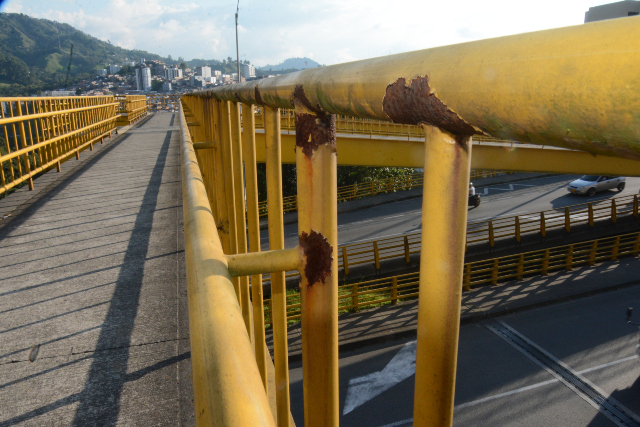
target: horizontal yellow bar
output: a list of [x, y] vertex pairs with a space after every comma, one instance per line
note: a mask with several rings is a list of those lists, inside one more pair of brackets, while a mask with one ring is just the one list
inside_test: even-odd
[[[481, 170], [498, 170], [528, 172], [633, 176], [640, 176], [640, 161], [601, 155], [596, 155], [582, 151], [558, 149], [553, 147], [545, 148], [537, 148], [518, 145], [514, 147], [483, 143], [474, 145], [470, 168]], [[404, 167], [423, 168], [424, 141], [400, 139], [345, 136], [337, 135], [338, 165], [386, 167]], [[282, 134], [282, 163], [295, 163], [295, 134]], [[265, 162], [264, 145], [264, 133], [256, 132], [256, 157], [258, 162]]]
[[193, 143], [193, 148], [197, 150], [198, 149], [206, 149], [217, 148], [218, 146], [217, 142], [213, 141], [215, 142], [199, 142]]
[[290, 249], [274, 250], [241, 254], [226, 255], [229, 271], [231, 277], [286, 271], [297, 270], [300, 263], [300, 258], [299, 247]]

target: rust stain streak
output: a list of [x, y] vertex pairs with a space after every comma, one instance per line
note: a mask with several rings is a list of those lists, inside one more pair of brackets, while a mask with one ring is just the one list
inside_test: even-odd
[[309, 288], [318, 283], [325, 284], [325, 279], [331, 275], [331, 266], [333, 259], [333, 249], [326, 238], [322, 234], [312, 230], [309, 234], [303, 231], [299, 237], [299, 246], [303, 252], [304, 260], [304, 274]]
[[482, 133], [464, 120], [444, 104], [430, 89], [428, 76], [414, 78], [407, 87], [405, 78], [400, 78], [395, 82], [387, 86], [383, 102], [383, 110], [394, 122], [413, 125], [428, 124], [445, 130], [455, 135], [470, 135]]

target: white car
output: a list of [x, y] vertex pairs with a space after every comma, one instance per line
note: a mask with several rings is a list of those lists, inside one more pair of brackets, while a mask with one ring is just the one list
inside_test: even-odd
[[592, 196], [597, 192], [614, 188], [620, 191], [624, 190], [627, 178], [623, 177], [585, 175], [579, 179], [572, 182], [568, 185], [567, 190], [572, 193], [577, 194], [585, 194], [588, 196]]

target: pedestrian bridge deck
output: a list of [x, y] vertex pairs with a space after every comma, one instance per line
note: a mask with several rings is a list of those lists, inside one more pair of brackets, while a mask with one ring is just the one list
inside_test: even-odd
[[158, 113], [91, 151], [82, 152], [80, 162], [70, 160], [62, 165], [63, 173], [51, 171], [36, 181], [37, 193], [21, 190], [0, 201], [0, 214], [14, 213], [0, 222], [0, 425], [193, 425], [193, 397], [191, 389], [186, 292], [183, 267], [182, 208], [179, 155], [179, 129], [177, 117], [171, 113]]

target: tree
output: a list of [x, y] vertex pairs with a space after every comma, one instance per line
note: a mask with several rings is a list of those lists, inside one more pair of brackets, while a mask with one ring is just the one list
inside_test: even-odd
[[179, 69], [180, 67], [183, 71], [184, 70], [189, 67], [188, 66], [184, 61], [180, 62]]
[[130, 66], [131, 65], [125, 65], [116, 73], [122, 76], [130, 75], [134, 75], [135, 73], [135, 68]]
[[163, 83], [161, 80], [154, 79], [152, 82], [151, 89], [153, 91], [159, 91], [162, 89]]
[[77, 95], [75, 96], [80, 96], [82, 94], [82, 90], [81, 88], [77, 88], [75, 94]]

